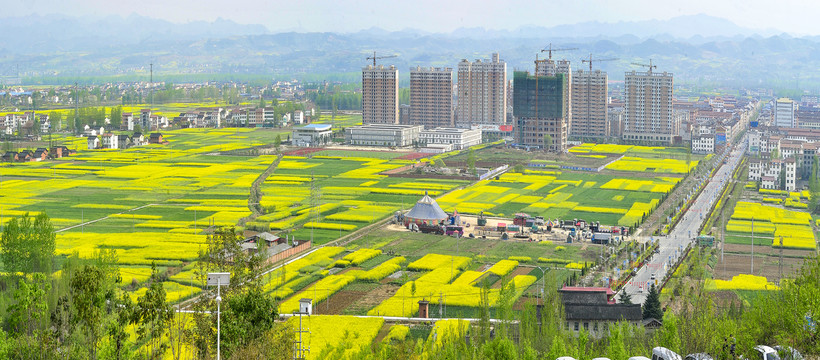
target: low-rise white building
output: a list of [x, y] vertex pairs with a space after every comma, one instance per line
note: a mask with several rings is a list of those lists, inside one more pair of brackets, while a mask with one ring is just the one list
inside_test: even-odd
[[482, 139], [481, 135], [481, 130], [475, 129], [451, 128], [434, 128], [436, 129], [422, 130], [419, 135], [419, 143], [425, 146], [431, 144], [452, 144], [455, 150], [461, 150], [481, 143]]
[[692, 137], [692, 153], [703, 154], [714, 153], [715, 149], [715, 140], [714, 135], [696, 135]]
[[110, 133], [106, 133], [106, 134], [101, 135], [101, 147], [107, 149], [117, 149], [119, 148], [118, 141], [118, 136], [114, 134]]
[[331, 124], [310, 124], [303, 127], [295, 128], [292, 134], [292, 143], [294, 146], [307, 147], [320, 146], [329, 143], [331, 140], [332, 135]]
[[749, 159], [749, 168], [748, 179], [752, 181], [761, 181], [761, 188], [768, 189], [781, 189], [780, 179], [781, 171], [784, 171], [785, 182], [783, 190], [792, 191], [796, 191], [797, 171], [796, 160], [793, 156], [784, 160], [776, 159], [771, 160], [759, 159]]
[[364, 125], [345, 128], [345, 142], [351, 145], [378, 146], [403, 147], [414, 145], [418, 142], [420, 133], [423, 129], [422, 125], [375, 124], [374, 124], [368, 124]]

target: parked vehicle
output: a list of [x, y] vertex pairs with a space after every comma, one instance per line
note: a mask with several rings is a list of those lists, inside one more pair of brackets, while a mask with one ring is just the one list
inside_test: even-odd
[[420, 224], [418, 226], [420, 232], [425, 233], [431, 233], [439, 235], [443, 235], [445, 232], [443, 227], [438, 225]]
[[774, 351], [775, 349], [782, 360], [803, 360], [802, 354], [797, 350], [791, 347], [787, 346], [782, 346], [778, 345], [773, 347]]
[[759, 345], [754, 348], [757, 352], [759, 356], [756, 360], [781, 360], [776, 350], [771, 347], [763, 345]]
[[628, 358], [628, 360], [652, 360], [644, 356], [635, 356], [633, 357]]
[[663, 347], [655, 347], [652, 351], [652, 360], [682, 360], [681, 356], [673, 351], [667, 348]]
[[445, 232], [447, 236], [452, 236], [455, 234], [460, 237], [463, 236], [464, 232], [462, 226], [448, 225]]
[[685, 357], [684, 360], [714, 360], [713, 357], [706, 353], [693, 353], [695, 354], [690, 354]]

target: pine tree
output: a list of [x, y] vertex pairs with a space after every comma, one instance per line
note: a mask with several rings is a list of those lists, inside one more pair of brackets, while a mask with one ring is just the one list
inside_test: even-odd
[[627, 293], [629, 292], [623, 291], [619, 296], [618, 301], [623, 304], [633, 304], [631, 299], [631, 295]]
[[643, 318], [645, 319], [649, 318], [662, 319], [663, 317], [663, 310], [662, 310], [659, 298], [659, 294], [654, 284], [651, 284], [648, 294], [643, 305]]

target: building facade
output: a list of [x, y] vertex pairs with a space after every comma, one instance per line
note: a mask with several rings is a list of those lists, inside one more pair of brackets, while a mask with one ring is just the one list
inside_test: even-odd
[[427, 68], [418, 67], [410, 69], [410, 112], [409, 125], [422, 125], [426, 128], [453, 127], [453, 108], [452, 104], [453, 72], [451, 68]]
[[458, 150], [467, 148], [481, 143], [482, 135], [481, 130], [475, 129], [451, 128], [436, 128], [421, 131], [419, 135], [419, 143], [424, 146], [447, 144], [445, 145], [452, 145], [453, 150]]
[[516, 141], [519, 145], [528, 147], [547, 148], [551, 151], [563, 152], [566, 148], [567, 136], [567, 127], [564, 91], [565, 74], [559, 74], [552, 76], [533, 76], [526, 72], [514, 72], [514, 108], [513, 112], [516, 123]]
[[566, 110], [566, 122], [568, 135], [572, 132], [572, 128], [574, 119], [572, 98], [573, 84], [573, 76], [570, 61], [568, 60], [559, 60], [555, 61], [548, 59], [537, 66], [536, 71], [537, 75], [544, 76], [548, 76], [552, 77], [558, 74], [563, 74], [565, 79], [563, 88], [564, 106]]
[[640, 304], [617, 304], [614, 298], [615, 292], [608, 288], [576, 287], [565, 287], [559, 290], [565, 313], [565, 331], [577, 333], [583, 330], [593, 337], [597, 338], [609, 336], [609, 326], [615, 326], [619, 323], [628, 323], [635, 326], [643, 322], [642, 309]]
[[470, 128], [474, 125], [483, 124], [505, 125], [507, 121], [506, 116], [507, 98], [506, 63], [501, 60], [498, 53], [494, 53], [491, 60], [483, 60], [478, 59], [474, 62], [470, 62], [465, 59], [459, 63], [458, 68], [456, 126], [460, 128]]
[[[797, 171], [796, 160], [793, 156], [784, 160], [776, 159], [767, 160], [765, 159], [749, 159], [749, 168], [748, 179], [751, 181], [760, 181], [760, 188], [778, 190], [795, 191], [796, 187], [796, 177]], [[781, 172], [783, 172], [783, 184], [781, 184]]]
[[797, 103], [790, 99], [786, 98], [780, 98], [775, 101], [773, 115], [773, 125], [780, 127], [797, 127], [795, 114], [797, 111]]
[[398, 83], [398, 70], [393, 66], [386, 67], [382, 65], [375, 66], [369, 65], [362, 69], [362, 108], [363, 124], [398, 124], [399, 116]]
[[816, 107], [806, 107], [802, 106], [797, 109], [796, 116], [797, 127], [808, 129], [820, 129], [820, 108]]
[[331, 124], [310, 124], [305, 126], [296, 128], [293, 129], [291, 141], [294, 146], [305, 147], [312, 147], [321, 146], [330, 142], [332, 135]]
[[609, 130], [609, 136], [614, 137], [620, 138], [622, 136], [623, 128], [623, 108], [614, 108], [612, 109], [608, 109], [607, 118], [607, 122]]
[[714, 153], [715, 149], [715, 136], [712, 134], [705, 134], [701, 135], [693, 135], [691, 141], [691, 152], [697, 154], [705, 154]]
[[401, 147], [414, 145], [418, 142], [420, 132], [425, 128], [419, 125], [369, 124], [345, 128], [345, 137], [346, 143], [351, 145], [380, 146]]
[[590, 137], [599, 138], [606, 138], [610, 136], [610, 130], [607, 125], [608, 113], [607, 101], [608, 97], [608, 73], [597, 70], [592, 72], [580, 70], [572, 75], [571, 98], [571, 125], [569, 129], [571, 137], [586, 138]]
[[678, 118], [673, 117], [672, 97], [673, 93], [673, 74], [665, 72], [661, 73], [631, 71], [625, 74], [625, 95], [623, 139], [629, 141], [641, 141], [665, 143], [671, 143], [680, 126], [676, 122]]

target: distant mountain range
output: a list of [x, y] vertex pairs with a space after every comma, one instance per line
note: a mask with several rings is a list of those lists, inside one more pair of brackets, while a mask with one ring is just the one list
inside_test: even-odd
[[118, 76], [124, 79], [145, 73], [149, 63], [154, 63], [155, 75], [162, 80], [162, 74], [256, 74], [293, 77], [310, 76], [314, 79], [329, 78], [356, 81], [361, 67], [367, 64], [365, 58], [374, 51], [399, 56], [383, 63], [397, 65], [404, 82], [410, 66], [456, 66], [461, 59], [488, 58], [492, 52], [500, 52], [509, 69], [531, 69], [536, 53], [549, 43], [578, 49], [553, 55], [571, 60], [575, 69], [585, 65], [580, 60], [589, 56], [615, 58], [620, 60], [593, 65], [609, 72], [611, 79], [622, 79], [625, 70], [640, 69], [630, 63], [654, 61], [660, 71], [674, 71], [677, 81], [718, 84], [725, 83], [752, 86], [820, 86], [820, 37], [795, 37], [772, 30], [745, 29], [727, 20], [704, 15], [684, 16], [662, 21], [625, 22], [608, 24], [593, 22], [551, 27], [524, 27], [514, 30], [459, 29], [448, 34], [436, 34], [417, 30], [387, 31], [375, 28], [351, 33], [272, 33], [262, 25], [243, 25], [227, 20], [181, 24], [134, 15], [90, 20], [55, 15], [0, 19], [4, 31], [0, 33], [0, 77], [14, 74], [18, 66], [26, 76], [46, 82], [77, 76]]

